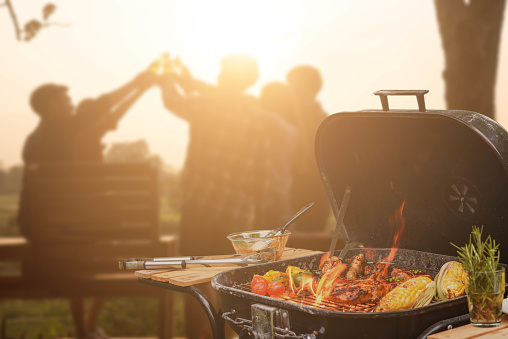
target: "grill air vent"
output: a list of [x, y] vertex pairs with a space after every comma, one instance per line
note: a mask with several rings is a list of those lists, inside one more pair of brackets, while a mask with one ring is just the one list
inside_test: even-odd
[[479, 209], [480, 194], [476, 188], [464, 178], [453, 178], [448, 186], [446, 193], [446, 200], [449, 207], [454, 213], [456, 216], [467, 219], [476, 219]]

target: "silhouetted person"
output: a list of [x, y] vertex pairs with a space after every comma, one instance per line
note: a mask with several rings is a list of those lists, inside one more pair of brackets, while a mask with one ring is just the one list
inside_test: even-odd
[[[83, 161], [91, 161], [98, 162], [102, 161], [102, 148], [101, 139], [106, 132], [115, 128], [118, 121], [139, 96], [153, 83], [154, 75], [144, 71], [126, 85], [115, 91], [104, 95], [94, 100], [88, 99], [80, 103], [76, 111], [67, 92], [68, 88], [62, 85], [46, 84], [35, 89], [31, 94], [30, 103], [32, 109], [40, 118], [39, 123], [33, 132], [28, 136], [23, 149], [23, 157], [25, 168], [32, 164], [41, 163], [67, 163]], [[84, 309], [84, 298], [70, 299], [70, 306], [77, 337], [90, 339], [107, 338], [96, 326], [100, 311], [104, 303], [104, 299], [92, 299], [86, 320]], [[28, 214], [27, 202], [30, 188], [23, 185], [19, 205], [18, 220], [22, 234], [30, 241], [37, 242], [32, 236], [30, 229], [38, 226], [30, 224], [31, 220]]]
[[101, 139], [111, 130], [115, 130], [119, 121], [131, 107], [148, 88], [154, 84], [156, 78], [155, 75], [149, 72], [144, 72], [128, 83], [114, 91], [103, 95], [95, 99], [86, 99], [80, 102], [76, 110], [75, 116], [85, 125], [77, 134], [74, 141], [74, 153], [75, 161], [82, 162], [103, 162], [103, 152], [104, 146]]
[[291, 176], [290, 194], [279, 197], [282, 199], [289, 199], [288, 203], [293, 214], [303, 206], [293, 206], [292, 202], [290, 197], [294, 194], [293, 189], [294, 187], [293, 178], [300, 176], [300, 158], [306, 151], [306, 144], [302, 142], [302, 135], [305, 135], [306, 128], [302, 116], [297, 108], [293, 94], [287, 85], [281, 82], [269, 82], [261, 89], [260, 98], [260, 105], [263, 110], [274, 114], [285, 122], [285, 124], [280, 124], [286, 131], [275, 136], [275, 142], [272, 143], [271, 151], [276, 153], [273, 158], [278, 159], [278, 164], [279, 168], [285, 168], [279, 173], [289, 173]]
[[292, 206], [298, 209], [313, 200], [316, 204], [298, 220], [295, 225], [295, 229], [303, 231], [323, 231], [331, 212], [330, 205], [317, 167], [315, 153], [315, 138], [317, 130], [322, 121], [328, 116], [316, 99], [316, 97], [322, 86], [322, 80], [319, 72], [315, 67], [303, 65], [295, 67], [288, 72], [286, 79], [288, 85], [295, 97], [300, 116], [303, 120], [305, 128], [300, 130], [302, 137], [302, 155], [298, 165], [299, 171], [295, 171], [292, 193]]
[[[255, 60], [245, 55], [234, 54], [226, 57], [222, 60], [217, 86], [205, 86], [201, 83], [196, 95], [182, 95], [176, 88], [183, 81], [173, 74], [166, 75], [162, 87], [163, 100], [166, 107], [173, 113], [189, 122], [190, 128], [190, 139], [183, 174], [183, 187], [184, 193], [181, 226], [181, 249], [184, 254], [202, 255], [211, 253], [220, 254], [231, 253], [232, 248], [226, 236], [230, 233], [249, 229], [253, 211], [253, 196], [260, 190], [268, 197], [273, 189], [265, 186], [265, 181], [272, 178], [272, 167], [268, 143], [273, 142], [264, 130], [269, 129], [275, 130], [282, 121], [261, 110], [257, 99], [244, 93], [257, 80], [258, 70]], [[215, 220], [221, 223], [210, 223]]]
[[[166, 75], [162, 87], [164, 104], [169, 110], [189, 123], [190, 137], [182, 179], [183, 199], [180, 229], [180, 249], [184, 255], [225, 254], [232, 253], [233, 249], [226, 237], [231, 233], [251, 229], [252, 217], [270, 224], [254, 226], [258, 228], [273, 228], [290, 214], [278, 205], [282, 194], [289, 194], [290, 174], [280, 180], [277, 167], [270, 152], [270, 144], [281, 120], [273, 119], [273, 115], [262, 112], [256, 99], [244, 93], [258, 79], [258, 68], [255, 59], [245, 55], [235, 54], [224, 57], [216, 87], [192, 80], [185, 71], [181, 78], [172, 74]], [[200, 306], [186, 302], [186, 330], [187, 339], [203, 337], [207, 321]], [[206, 289], [209, 297], [213, 298], [217, 293], [207, 284], [201, 288]], [[183, 96], [177, 88], [179, 84], [187, 93]], [[260, 197], [265, 197], [264, 204], [255, 204]]]
[[263, 109], [276, 114], [286, 121], [288, 123], [300, 129], [304, 126], [303, 118], [298, 110], [296, 101], [290, 88], [282, 82], [275, 81], [266, 84], [262, 87], [260, 95], [260, 104]]

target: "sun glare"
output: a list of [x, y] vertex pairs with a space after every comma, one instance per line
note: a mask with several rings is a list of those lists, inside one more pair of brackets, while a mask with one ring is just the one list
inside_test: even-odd
[[192, 18], [193, 26], [188, 28], [189, 22], [181, 22], [182, 26], [188, 26], [187, 34], [189, 41], [189, 45], [194, 46], [195, 52], [200, 53], [206, 52], [209, 58], [216, 60], [229, 53], [238, 52], [247, 53], [253, 56], [262, 64], [274, 57], [280, 58], [293, 54], [298, 47], [299, 37], [297, 8], [289, 3], [282, 2], [275, 4], [271, 2], [248, 2], [233, 0], [201, 1], [197, 7], [195, 2], [188, 2], [186, 13], [188, 18]]

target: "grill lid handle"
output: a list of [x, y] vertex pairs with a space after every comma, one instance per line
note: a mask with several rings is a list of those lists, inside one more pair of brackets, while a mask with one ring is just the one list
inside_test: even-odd
[[424, 95], [430, 91], [427, 90], [380, 90], [373, 93], [379, 96], [382, 104], [383, 111], [389, 111], [388, 95], [415, 95], [417, 98], [419, 112], [425, 112], [426, 110], [425, 104]]

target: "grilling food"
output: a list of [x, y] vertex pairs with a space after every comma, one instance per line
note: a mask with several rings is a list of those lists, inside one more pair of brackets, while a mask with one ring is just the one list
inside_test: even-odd
[[459, 262], [451, 261], [444, 264], [441, 268], [439, 272], [436, 276], [434, 280], [436, 284], [436, 299], [442, 301], [455, 298], [461, 296], [465, 294], [465, 286], [467, 278], [467, 274], [462, 265]]
[[342, 262], [337, 256], [329, 257], [323, 264], [320, 271], [314, 273], [295, 266], [288, 266], [284, 272], [270, 270], [262, 276], [255, 275], [251, 284], [252, 292], [286, 300], [290, 300], [298, 295], [312, 297], [339, 305], [349, 305], [355, 308], [363, 308], [366, 304], [371, 309], [379, 312], [405, 309], [424, 306], [430, 303], [436, 292], [436, 285], [439, 281], [449, 291], [454, 291], [453, 279], [457, 270], [451, 263], [447, 269], [442, 269], [441, 277], [436, 277], [436, 282], [428, 275], [419, 270], [412, 270], [396, 267], [386, 262], [368, 263], [364, 253], [360, 253]]
[[388, 279], [392, 269], [389, 264], [383, 263], [381, 263], [377, 262], [379, 263], [370, 264], [365, 267], [364, 274], [368, 279], [374, 280], [382, 278]]
[[322, 267], [321, 272], [323, 274], [324, 274], [328, 271], [342, 262], [337, 256], [333, 256], [328, 259], [325, 262]]
[[350, 263], [349, 261], [350, 266], [346, 274], [346, 279], [354, 279], [359, 275], [364, 275], [366, 263], [366, 259], [364, 253], [360, 253], [351, 258]]
[[266, 295], [268, 286], [268, 282], [264, 277], [260, 276], [254, 276], [254, 277], [251, 282], [251, 288], [253, 293], [261, 295]]
[[381, 299], [376, 309], [377, 312], [393, 311], [425, 306], [430, 303], [435, 293], [436, 283], [427, 276], [421, 276], [406, 281], [393, 289]]
[[275, 279], [276, 279], [284, 274], [283, 272], [272, 270], [269, 271], [262, 276], [270, 283]]
[[272, 297], [276, 297], [282, 295], [285, 291], [285, 286], [279, 281], [274, 281], [270, 283], [269, 283], [267, 287], [267, 291], [268, 295]]
[[346, 304], [373, 303], [378, 301], [392, 289], [393, 285], [384, 281], [379, 281], [368, 279], [359, 279], [355, 280], [342, 280], [337, 282], [330, 295], [327, 299], [337, 303]]

